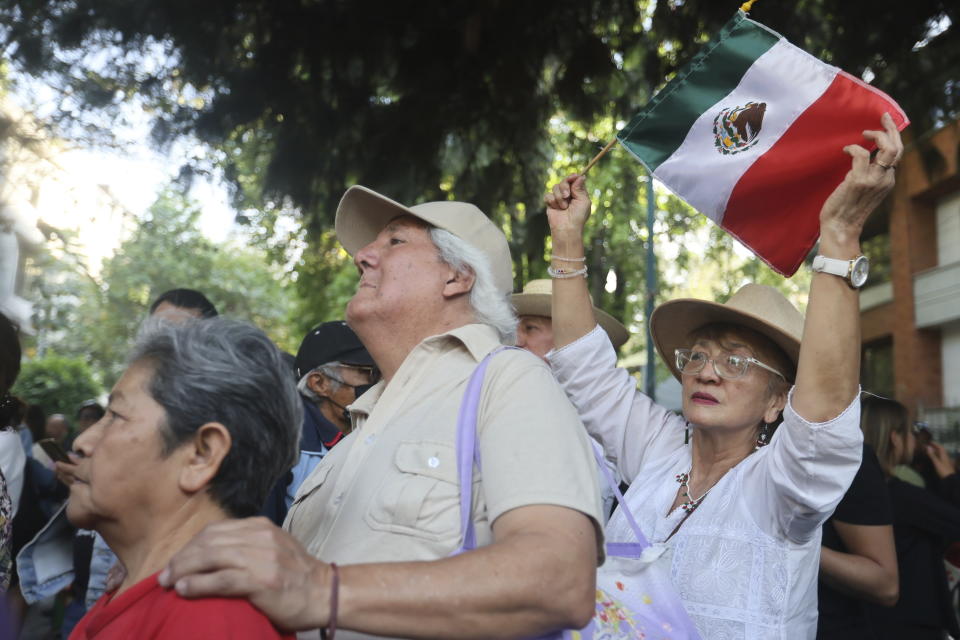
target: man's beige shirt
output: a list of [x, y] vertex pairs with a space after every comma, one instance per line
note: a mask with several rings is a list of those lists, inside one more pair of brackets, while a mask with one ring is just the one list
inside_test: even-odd
[[[442, 559], [457, 550], [461, 543], [459, 489], [455, 449], [458, 412], [468, 379], [482, 358], [499, 345], [495, 331], [487, 325], [473, 324], [425, 340], [409, 354], [388, 385], [379, 383], [350, 406], [354, 430], [331, 450], [301, 486], [284, 525], [316, 557], [343, 564]], [[493, 357], [487, 370], [479, 405], [477, 430], [483, 470], [474, 472], [474, 519], [479, 547], [492, 542], [491, 523], [508, 510], [528, 505], [558, 505], [580, 511], [592, 519], [598, 532], [598, 558], [602, 558], [601, 501], [592, 449], [578, 416], [544, 362], [526, 351], [510, 349]]]

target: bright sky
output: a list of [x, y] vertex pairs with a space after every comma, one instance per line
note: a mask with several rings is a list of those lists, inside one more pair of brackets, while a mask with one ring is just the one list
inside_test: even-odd
[[[72, 179], [82, 184], [105, 186], [114, 199], [126, 210], [137, 215], [143, 214], [155, 200], [157, 192], [174, 178], [183, 161], [182, 157], [164, 156], [152, 150], [146, 144], [134, 144], [125, 152], [111, 152], [79, 149], [67, 152], [59, 157], [59, 162]], [[64, 207], [44, 207], [41, 215], [45, 221], [59, 227], [76, 228], [91, 260], [96, 262], [112, 253], [120, 242], [123, 225], [117, 212], [105, 211], [71, 211]], [[202, 206], [200, 226], [203, 233], [214, 241], [223, 241], [232, 228], [235, 214], [228, 204], [225, 188], [206, 179], [197, 178], [189, 195]]]
[[[150, 120], [146, 114], [133, 112], [135, 117], [127, 117], [130, 126], [114, 132], [122, 145], [120, 149], [80, 148], [76, 145], [44, 145], [41, 159], [28, 154], [19, 156], [26, 164], [20, 173], [27, 181], [40, 185], [35, 204], [35, 214], [53, 227], [76, 230], [81, 251], [87, 256], [88, 268], [92, 273], [98, 273], [102, 259], [113, 253], [130, 227], [130, 214], [140, 216], [155, 201], [157, 193], [173, 179], [188, 158], [202, 155], [203, 150], [183, 142], [172, 145], [168, 154], [161, 153], [149, 145]], [[190, 194], [201, 206], [200, 230], [212, 240], [223, 241], [234, 227], [234, 211], [229, 207], [226, 189], [214, 179], [196, 175]], [[25, 95], [10, 95], [14, 110], [30, 104], [41, 122], [56, 102], [49, 89], [35, 82], [21, 84]]]

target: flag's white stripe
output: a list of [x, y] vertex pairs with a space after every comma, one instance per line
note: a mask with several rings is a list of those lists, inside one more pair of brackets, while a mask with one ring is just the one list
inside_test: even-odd
[[[737, 87], [698, 118], [681, 144], [671, 156], [658, 167], [654, 175], [701, 213], [720, 223], [731, 192], [741, 177], [758, 158], [769, 150], [798, 117], [823, 94], [838, 72], [837, 68], [825, 64], [785, 40], [781, 40], [756, 60], [746, 72]], [[746, 105], [750, 101], [767, 103], [757, 144], [736, 154], [722, 154], [715, 146], [713, 129], [715, 117], [722, 109]]]

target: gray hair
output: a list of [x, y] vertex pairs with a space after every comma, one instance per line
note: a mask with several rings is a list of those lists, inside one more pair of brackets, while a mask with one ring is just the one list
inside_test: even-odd
[[443, 229], [430, 227], [431, 240], [437, 248], [443, 261], [457, 271], [468, 271], [474, 274], [475, 280], [469, 297], [477, 322], [492, 326], [497, 332], [502, 344], [512, 344], [516, 343], [516, 333], [517, 317], [509, 300], [509, 293], [502, 293], [496, 286], [487, 256], [466, 241]]
[[147, 391], [165, 411], [166, 421], [160, 427], [165, 456], [190, 439], [202, 425], [213, 421], [224, 425], [231, 435], [231, 447], [209, 486], [210, 494], [218, 504], [236, 518], [259, 514], [269, 492], [277, 481], [297, 460], [303, 408], [281, 352], [261, 330], [247, 324], [219, 317], [178, 323], [154, 319], [148, 320], [141, 329], [129, 359], [130, 363], [143, 362], [153, 369]]
[[337, 377], [339, 374], [339, 367], [344, 365], [337, 360], [317, 366], [309, 371], [301, 377], [297, 384], [297, 389], [299, 393], [315, 403], [319, 403], [322, 399], [318, 394], [309, 387], [308, 382], [309, 376], [314, 373], [319, 373], [325, 376], [329, 380], [332, 392], [336, 392], [343, 385]]

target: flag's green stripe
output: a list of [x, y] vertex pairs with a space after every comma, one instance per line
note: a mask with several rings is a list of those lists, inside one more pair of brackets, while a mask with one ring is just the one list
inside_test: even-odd
[[779, 36], [746, 18], [740, 11], [655, 97], [618, 133], [619, 140], [653, 172], [681, 145], [692, 125], [702, 113], [736, 88], [744, 74], [757, 59], [779, 41]]

